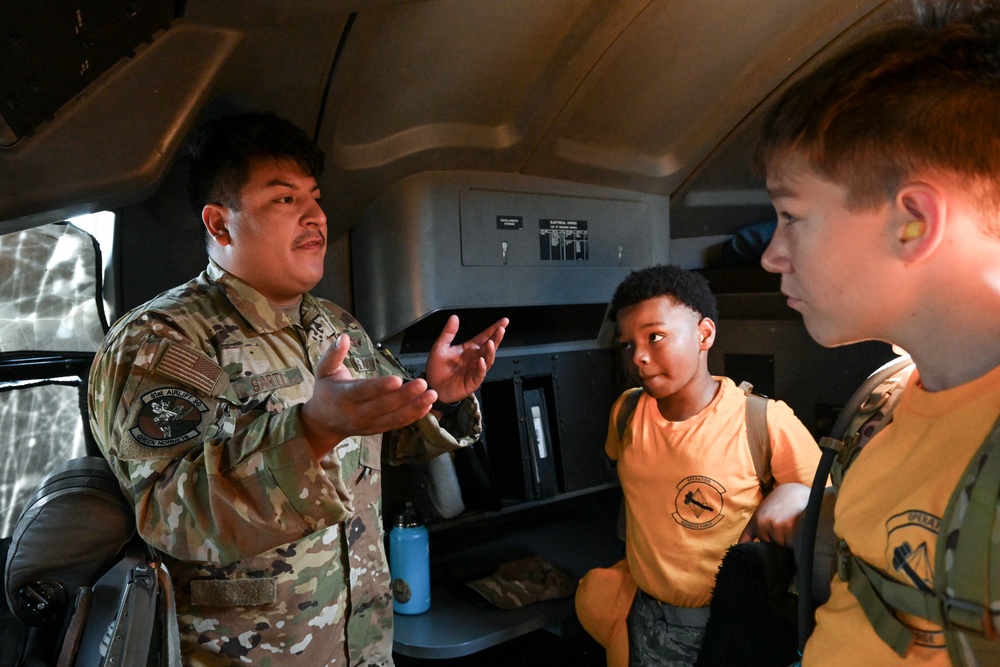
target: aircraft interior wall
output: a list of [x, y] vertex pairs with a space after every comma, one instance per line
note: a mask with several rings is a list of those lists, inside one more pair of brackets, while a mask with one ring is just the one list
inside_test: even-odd
[[[788, 403], [817, 438], [827, 433], [839, 410], [868, 374], [893, 355], [886, 344], [872, 342], [827, 350], [813, 341], [780, 292], [779, 278], [761, 269], [758, 256], [733, 266], [719, 259], [737, 234], [775, 219], [761, 176], [749, 168], [754, 140], [767, 102], [829, 53], [863, 33], [904, 0], [725, 0], [706, 12], [703, 0], [332, 0], [298, 3], [252, 0], [61, 1], [14, 8], [7, 18], [18, 30], [0, 32], [0, 235], [28, 230], [81, 213], [110, 209], [118, 217], [111, 260], [109, 320], [200, 273], [207, 263], [202, 222], [188, 204], [182, 146], [200, 122], [229, 112], [271, 110], [304, 128], [327, 156], [320, 182], [328, 225], [326, 274], [312, 292], [347, 308], [415, 377], [449, 314], [461, 316], [460, 340], [505, 316], [512, 322], [479, 396], [486, 426], [481, 442], [448, 458], [453, 469], [412, 464], [384, 467], [384, 512], [415, 499], [430, 519], [436, 612], [453, 613], [461, 632], [488, 616], [487, 629], [456, 649], [413, 619], [396, 617], [399, 652], [420, 657], [447, 658], [575, 618], [571, 598], [500, 619], [452, 594], [459, 584], [526, 553], [541, 555], [577, 574], [622, 556], [615, 523], [621, 495], [614, 466], [604, 452], [610, 406], [631, 383], [605, 312], [616, 285], [632, 270], [668, 261], [703, 273], [718, 297], [721, 315], [708, 369]], [[24, 458], [31, 475], [11, 466], [0, 490], [26, 492], [59, 458], [97, 452], [83, 417], [68, 400], [85, 393], [86, 368], [101, 336], [96, 331], [82, 351], [70, 356], [73, 385], [42, 388], [31, 404], [61, 407], [57, 421], [7, 390], [22, 377], [11, 370], [23, 350], [0, 359], [0, 424], [16, 424], [53, 447]], [[3, 289], [30, 291], [57, 272], [36, 256], [28, 267], [0, 275]], [[463, 509], [444, 512], [429, 491], [443, 476], [457, 486]], [[23, 326], [25, 308], [7, 307], [0, 330]], [[45, 295], [14, 295], [10, 304], [52, 303]], [[15, 464], [16, 441], [0, 454]], [[73, 443], [52, 433], [73, 429]], [[9, 527], [19, 508], [5, 507]]]

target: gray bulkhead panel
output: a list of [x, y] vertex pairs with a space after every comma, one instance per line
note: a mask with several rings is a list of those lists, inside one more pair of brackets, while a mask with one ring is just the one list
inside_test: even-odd
[[423, 172], [399, 182], [371, 205], [351, 234], [355, 311], [375, 340], [386, 340], [432, 313], [446, 309], [459, 313], [465, 309], [606, 303], [621, 280], [633, 269], [668, 261], [669, 198], [518, 175], [477, 172]]

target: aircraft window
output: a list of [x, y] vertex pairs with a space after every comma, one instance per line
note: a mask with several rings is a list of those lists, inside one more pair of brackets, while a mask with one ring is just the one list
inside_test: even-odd
[[[0, 537], [10, 536], [23, 506], [45, 474], [61, 461], [87, 454], [98, 454], [85, 420], [86, 384], [91, 360], [107, 328], [104, 302], [101, 290], [103, 267], [99, 245], [93, 236], [73, 224], [59, 222], [0, 236], [0, 432], [4, 435], [0, 448]], [[85, 226], [108, 227], [106, 217], [103, 223], [91, 219], [80, 223]]]
[[33, 351], [97, 351], [106, 328], [103, 300], [97, 298], [101, 285], [101, 275], [97, 270], [100, 253], [94, 237], [74, 225], [66, 223], [54, 223], [22, 231], [0, 236], [0, 352]]
[[[96, 241], [99, 252], [98, 260], [100, 267], [100, 273], [96, 277], [103, 278], [109, 276], [108, 269], [113, 257], [112, 253], [113, 243], [116, 228], [115, 223], [117, 218], [113, 212], [107, 211], [101, 211], [94, 213], [71, 218], [67, 221], [74, 226], [86, 232]], [[101, 318], [115, 312], [114, 307], [110, 300], [109, 289], [110, 285], [102, 279], [99, 284], [103, 297], [101, 305], [104, 309]], [[104, 323], [105, 330], [108, 323]]]

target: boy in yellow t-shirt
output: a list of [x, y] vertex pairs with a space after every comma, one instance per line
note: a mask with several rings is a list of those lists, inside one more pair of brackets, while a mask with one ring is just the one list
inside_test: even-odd
[[768, 506], [778, 508], [770, 513], [762, 511], [751, 521], [763, 497], [747, 439], [746, 394], [729, 378], [710, 375], [707, 358], [716, 335], [717, 305], [705, 278], [675, 266], [656, 266], [631, 273], [615, 291], [609, 316], [616, 321], [621, 348], [644, 390], [620, 439], [616, 423], [625, 395], [613, 406], [606, 446], [607, 454], [616, 461], [625, 501], [626, 529], [626, 560], [615, 567], [591, 571], [581, 583], [577, 601], [581, 623], [607, 648], [609, 665], [694, 664], [703, 636], [715, 574], [728, 547], [743, 539], [757, 538], [788, 544], [821, 455], [814, 439], [785, 403], [768, 401], [767, 424], [771, 447], [770, 469], [778, 485], [768, 497]]
[[[766, 269], [781, 274], [782, 290], [816, 341], [830, 347], [873, 339], [895, 343], [912, 355], [916, 368], [888, 426], [869, 442], [848, 470], [835, 501], [833, 530], [845, 549], [903, 590], [926, 591], [941, 601], [949, 596], [948, 586], [935, 579], [944, 530], [940, 524], [951, 496], [1000, 411], [1000, 8], [995, 2], [943, 2], [940, 8], [922, 6], [914, 17], [891, 24], [852, 46], [786, 91], [765, 120], [757, 158], [778, 215], [778, 227], [761, 261]], [[878, 623], [877, 601], [834, 573], [829, 600], [817, 610], [817, 625], [805, 648], [803, 665], [949, 665], [969, 662], [968, 639], [959, 634], [950, 647], [941, 624], [891, 607]], [[977, 633], [994, 656], [982, 664], [1000, 663], [996, 616], [987, 610], [974, 621], [985, 620], [987, 633]], [[980, 611], [987, 606], [988, 572], [962, 572], [982, 579]], [[976, 535], [986, 549], [990, 534]], [[940, 605], [945, 614], [963, 609]], [[885, 628], [899, 628], [894, 641]]]

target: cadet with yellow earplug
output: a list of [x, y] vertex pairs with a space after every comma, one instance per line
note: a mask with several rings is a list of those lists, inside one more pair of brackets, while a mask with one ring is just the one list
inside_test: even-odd
[[926, 225], [923, 221], [914, 220], [905, 224], [901, 239], [904, 241], [914, 240], [923, 236]]
[[894, 411], [892, 422], [871, 439], [847, 470], [836, 496], [833, 530], [838, 547], [829, 600], [816, 611], [816, 626], [804, 649], [803, 666], [1000, 664], [998, 546], [1000, 463], [1000, 122], [1000, 5], [994, 1], [919, 5], [914, 17], [885, 26], [791, 86], [766, 116], [756, 158], [779, 217], [776, 231], [761, 261], [766, 269], [781, 274], [781, 289], [818, 343], [833, 347], [872, 339], [896, 344], [911, 354], [916, 367]]

